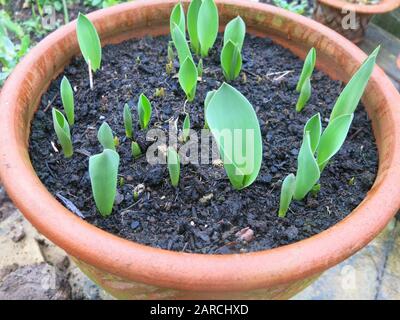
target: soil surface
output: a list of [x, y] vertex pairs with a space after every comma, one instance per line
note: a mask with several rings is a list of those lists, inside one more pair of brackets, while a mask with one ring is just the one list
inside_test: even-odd
[[[43, 97], [32, 126], [30, 153], [33, 165], [41, 180], [55, 197], [68, 206], [76, 206], [75, 213], [83, 215], [87, 221], [111, 233], [146, 245], [179, 251], [205, 253], [232, 253], [262, 250], [295, 242], [319, 233], [346, 217], [362, 200], [373, 183], [377, 170], [377, 152], [368, 118], [362, 106], [358, 107], [346, 142], [322, 174], [320, 192], [309, 196], [303, 201], [294, 201], [286, 218], [277, 218], [281, 182], [287, 174], [296, 172], [298, 151], [301, 145], [304, 124], [315, 113], [320, 112], [325, 127], [332, 107], [342, 88], [342, 84], [331, 79], [319, 71], [315, 71], [312, 80], [312, 99], [301, 113], [294, 111], [297, 95], [295, 88], [303, 63], [289, 51], [265, 39], [248, 36], [243, 47], [243, 69], [240, 77], [232, 83], [253, 105], [260, 122], [264, 146], [263, 163], [258, 179], [249, 187], [241, 191], [233, 190], [220, 164], [208, 165], [181, 165], [181, 181], [177, 190], [171, 186], [166, 165], [149, 165], [144, 156], [134, 161], [130, 154], [130, 141], [125, 138], [122, 117], [123, 104], [128, 103], [133, 109], [135, 138], [144, 150], [152, 143], [144, 138], [146, 133], [138, 129], [136, 103], [139, 96], [143, 91], [152, 102], [153, 112], [150, 127], [167, 130], [169, 121], [178, 119], [178, 129], [183, 126], [185, 97], [174, 74], [166, 74], [168, 37], [145, 38], [103, 48], [103, 68], [95, 74], [95, 88], [90, 92], [86, 66], [82, 58], [74, 58], [64, 72], [75, 88], [76, 123], [72, 131], [75, 153], [71, 159], [65, 159], [60, 151], [56, 153], [51, 143], [57, 140], [52, 126], [51, 106], [62, 108], [58, 94], [61, 76], [53, 82]], [[121, 141], [117, 150], [121, 156], [120, 175], [125, 183], [118, 185], [118, 195], [113, 214], [106, 220], [97, 213], [92, 195], [88, 170], [88, 156], [102, 151], [95, 134], [103, 121], [107, 121]], [[219, 55], [221, 48], [221, 35], [209, 57], [205, 59], [203, 79], [199, 82], [195, 102], [186, 104], [186, 111], [190, 112], [192, 128], [198, 131], [203, 127], [203, 102], [207, 92], [220, 86], [224, 80], [220, 66]], [[145, 185], [136, 202], [133, 194], [138, 185]], [[155, 88], [164, 88], [165, 95], [157, 98]]]

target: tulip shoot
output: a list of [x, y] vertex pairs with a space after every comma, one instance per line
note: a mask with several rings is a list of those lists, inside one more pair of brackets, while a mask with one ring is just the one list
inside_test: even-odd
[[125, 130], [126, 137], [130, 138], [130, 140], [133, 136], [133, 131], [132, 114], [130, 108], [128, 104], [125, 104], [124, 107], [123, 114], [123, 118]]
[[66, 158], [70, 158], [73, 154], [73, 148], [71, 136], [70, 132], [70, 128], [67, 121], [64, 116], [60, 111], [53, 107], [52, 112], [53, 124], [58, 140], [58, 141], [62, 148], [64, 155]]
[[152, 107], [150, 102], [146, 96], [142, 93], [139, 98], [138, 104], [137, 107], [139, 118], [140, 125], [142, 129], [143, 130], [147, 128], [149, 124], [151, 117], [152, 111]]
[[103, 147], [105, 149], [115, 150], [115, 142], [112, 130], [108, 124], [107, 122], [103, 122], [98, 131], [98, 135], [97, 136], [100, 143]]
[[74, 99], [73, 90], [71, 85], [68, 79], [64, 76], [61, 82], [60, 91], [60, 93], [66, 117], [70, 126], [74, 126]]
[[180, 158], [178, 154], [174, 148], [173, 147], [169, 147], [167, 153], [167, 161], [168, 169], [170, 177], [170, 180], [173, 187], [177, 187], [179, 183], [180, 177]]

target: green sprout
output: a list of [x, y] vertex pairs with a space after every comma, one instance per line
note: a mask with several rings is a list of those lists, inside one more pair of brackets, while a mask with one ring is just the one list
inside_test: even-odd
[[64, 76], [61, 82], [60, 93], [64, 109], [69, 125], [72, 126], [74, 125], [74, 99], [73, 90], [71, 85], [67, 77]]
[[132, 114], [130, 108], [128, 104], [125, 104], [124, 107], [123, 114], [123, 118], [125, 130], [126, 137], [130, 138], [130, 140], [133, 136], [133, 129], [132, 118]]
[[115, 143], [113, 134], [112, 130], [108, 124], [107, 122], [103, 122], [98, 131], [98, 132], [97, 136], [100, 143], [103, 147], [105, 149], [115, 150]]
[[185, 35], [186, 31], [185, 15], [183, 7], [181, 3], [179, 3], [175, 5], [171, 13], [170, 18], [170, 29], [171, 31], [174, 27], [174, 25], [177, 25], [183, 34]]
[[212, 95], [207, 104], [205, 113], [208, 126], [217, 143], [224, 165], [225, 170], [231, 183], [235, 189], [242, 189], [252, 184], [257, 177], [261, 167], [262, 157], [262, 142], [260, 126], [254, 109], [248, 100], [237, 90], [228, 84], [224, 82], [219, 89]]
[[198, 18], [200, 7], [202, 3], [202, 0], [192, 0], [189, 5], [187, 15], [187, 26], [190, 39], [190, 43], [193, 50], [197, 55], [201, 54], [200, 48], [200, 44], [198, 34]]
[[190, 121], [190, 115], [187, 113], [184, 120], [183, 124], [182, 133], [182, 138], [185, 143], [188, 139], [189, 139], [191, 126]]
[[62, 148], [64, 155], [66, 158], [70, 158], [73, 154], [73, 149], [71, 136], [70, 132], [70, 128], [67, 121], [64, 116], [60, 111], [53, 107], [52, 112], [53, 124], [58, 140], [58, 141]]
[[175, 56], [171, 43], [170, 41], [168, 44], [167, 55], [168, 61], [169, 63], [173, 61]]
[[139, 157], [140, 155], [141, 157], [142, 152], [140, 147], [138, 143], [134, 141], [132, 141], [131, 146], [131, 151], [132, 155], [135, 159]]
[[150, 102], [148, 98], [142, 93], [139, 98], [137, 108], [139, 116], [139, 119], [140, 125], [142, 129], [143, 130], [147, 128], [151, 118], [152, 111], [152, 107]]
[[184, 62], [181, 66], [179, 72], [179, 76], [178, 76], [181, 87], [185, 93], [188, 101], [193, 101], [196, 93], [198, 74], [197, 68], [193, 61], [191, 57], [187, 57]]
[[167, 156], [167, 161], [170, 178], [171, 183], [173, 187], [177, 187], [179, 183], [180, 175], [180, 158], [178, 154], [174, 148], [172, 147], [168, 147]]
[[223, 71], [225, 77], [227, 81], [231, 81], [235, 79], [239, 76], [242, 65], [242, 59], [241, 50], [243, 46], [246, 31], [246, 27], [244, 22], [239, 15], [227, 24], [224, 34], [224, 44], [223, 48], [221, 52], [221, 64]]
[[216, 5], [214, 0], [203, 0], [200, 6], [197, 18], [197, 29], [198, 39], [200, 44], [200, 48], [201, 56], [204, 57], [208, 56], [209, 51], [215, 43], [218, 34], [219, 22], [218, 9]]
[[288, 199], [302, 200], [310, 191], [315, 192], [319, 191], [320, 187], [317, 183], [321, 174], [330, 160], [340, 149], [345, 141], [353, 119], [355, 110], [362, 96], [373, 70], [380, 47], [377, 47], [365, 61], [358, 70], [352, 77], [338, 98], [333, 108], [328, 125], [322, 133], [321, 118], [319, 114], [315, 115], [305, 124], [303, 142], [299, 152], [297, 172], [295, 178], [295, 183], [294, 191], [286, 185], [282, 189], [279, 216], [281, 217], [285, 216], [288, 208]]
[[315, 66], [316, 58], [316, 52], [315, 48], [311, 48], [305, 59], [300, 77], [296, 87], [296, 91], [300, 93], [296, 106], [296, 111], [300, 112], [304, 107], [307, 102], [311, 96], [311, 85], [310, 80]]
[[106, 149], [100, 154], [89, 157], [89, 174], [91, 181], [92, 191], [97, 208], [102, 216], [106, 217], [111, 214], [115, 199], [117, 187], [119, 162], [120, 160], [118, 153], [113, 150]]
[[281, 191], [280, 200], [279, 217], [285, 217], [287, 211], [288, 211], [290, 203], [291, 203], [295, 188], [295, 182], [296, 180], [294, 174], [289, 174], [284, 180], [282, 184]]
[[79, 13], [77, 25], [77, 33], [78, 41], [80, 48], [82, 54], [88, 66], [90, 84], [90, 88], [93, 89], [93, 78], [92, 71], [95, 72], [100, 68], [101, 62], [102, 52], [100, 40], [96, 29], [90, 20], [83, 14]]

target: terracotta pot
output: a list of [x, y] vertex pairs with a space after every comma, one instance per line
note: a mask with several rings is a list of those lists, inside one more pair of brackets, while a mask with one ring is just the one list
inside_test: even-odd
[[[320, 234], [299, 242], [274, 249], [251, 253], [227, 255], [206, 255], [175, 252], [144, 246], [115, 236], [99, 229], [82, 220], [69, 211], [54, 198], [40, 181], [31, 165], [28, 153], [28, 141], [30, 124], [42, 94], [79, 50], [75, 33], [75, 21], [50, 35], [33, 49], [17, 67], [4, 86], [0, 98], [0, 175], [10, 197], [30, 222], [43, 234], [73, 257], [84, 272], [101, 286], [116, 297], [134, 299], [175, 298], [289, 298], [311, 283], [320, 273], [350, 256], [370, 242], [386, 225], [400, 207], [400, 110], [398, 106], [400, 96], [382, 70], [376, 66], [364, 96], [364, 103], [371, 120], [379, 151], [379, 171], [376, 181], [367, 196], [351, 214], [341, 222]], [[245, 1], [221, 0], [218, 3], [222, 26], [239, 13], [243, 17], [251, 34], [270, 37], [276, 42], [303, 58], [313, 45], [318, 51], [317, 67], [336, 79], [347, 81], [366, 57], [362, 51], [332, 30], [312, 20], [272, 6]], [[128, 3], [93, 13], [90, 17], [99, 31], [103, 44], [117, 43], [130, 38], [169, 33], [169, 16], [175, 0], [147, 0]]]
[[372, 17], [377, 14], [382, 14], [394, 10], [400, 6], [400, 0], [382, 0], [377, 4], [373, 4], [369, 5], [365, 4], [358, 4], [350, 3], [345, 0], [316, 0], [313, 14], [313, 18], [317, 21], [327, 26], [341, 34], [353, 42], [358, 43], [362, 41], [369, 22]]

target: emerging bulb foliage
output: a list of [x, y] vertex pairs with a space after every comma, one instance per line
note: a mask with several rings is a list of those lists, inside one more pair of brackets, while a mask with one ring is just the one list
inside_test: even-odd
[[123, 118], [125, 130], [126, 137], [130, 138], [130, 140], [133, 136], [133, 131], [132, 114], [130, 108], [128, 104], [125, 104], [124, 107], [123, 114]]
[[285, 217], [287, 212], [289, 208], [290, 203], [291, 203], [295, 188], [295, 183], [296, 179], [294, 175], [295, 174], [289, 174], [284, 180], [282, 184], [281, 191], [280, 200], [279, 217]]
[[187, 57], [184, 62], [181, 66], [179, 72], [179, 82], [181, 87], [185, 93], [188, 101], [193, 101], [195, 97], [196, 91], [197, 86], [198, 74], [197, 68], [193, 61], [191, 57]]
[[198, 63], [197, 68], [198, 77], [201, 78], [202, 78], [203, 72], [203, 61], [201, 58]]
[[200, 6], [197, 17], [197, 34], [200, 46], [200, 52], [202, 57], [208, 56], [209, 51], [215, 43], [218, 33], [219, 21], [218, 10], [214, 0], [203, 0]]
[[185, 35], [176, 23], [172, 23], [171, 36], [178, 55], [179, 64], [182, 65], [186, 58], [188, 57], [192, 57]]
[[242, 60], [241, 49], [242, 49], [246, 31], [246, 27], [244, 22], [240, 16], [238, 16], [227, 24], [224, 35], [224, 44], [223, 48], [221, 52], [221, 64], [223, 71], [226, 80], [231, 81], [235, 79], [239, 76], [242, 65]]
[[242, 189], [252, 184], [257, 177], [261, 167], [262, 157], [262, 142], [260, 126], [255, 112], [249, 101], [237, 90], [228, 84], [224, 82], [219, 89], [210, 96], [209, 100], [206, 104], [206, 120], [209, 128], [217, 143], [221, 157], [223, 161], [225, 170], [231, 183], [235, 189]]
[[107, 122], [103, 122], [98, 131], [98, 132], [97, 136], [100, 143], [103, 147], [105, 149], [115, 150], [115, 141], [112, 130], [108, 124]]
[[138, 143], [134, 141], [132, 141], [131, 146], [131, 150], [133, 158], [135, 159], [141, 156], [142, 152], [140, 147]]
[[170, 18], [170, 29], [171, 31], [174, 27], [174, 25], [177, 25], [183, 34], [184, 36], [186, 32], [186, 28], [185, 15], [183, 7], [181, 3], [179, 3], [175, 5], [171, 13]]
[[303, 109], [305, 105], [308, 101], [311, 96], [311, 85], [310, 80], [315, 66], [316, 58], [316, 52], [315, 48], [311, 48], [305, 59], [300, 77], [296, 87], [296, 91], [300, 93], [296, 106], [296, 111], [299, 112]]
[[106, 217], [111, 214], [116, 194], [119, 163], [120, 159], [118, 153], [113, 150], [106, 149], [100, 154], [89, 157], [89, 174], [91, 181], [92, 191], [97, 208], [102, 216]]
[[139, 98], [138, 104], [137, 107], [139, 118], [140, 125], [142, 129], [143, 130], [147, 128], [149, 124], [151, 117], [152, 111], [152, 107], [150, 102], [148, 98], [142, 93]]
[[320, 178], [322, 172], [330, 160], [340, 149], [346, 138], [354, 116], [354, 112], [361, 98], [373, 70], [380, 47], [377, 47], [374, 51], [364, 62], [348, 83], [339, 96], [331, 113], [330, 120], [324, 131], [322, 131], [321, 119], [319, 113], [309, 119], [304, 128], [304, 133], [303, 142], [299, 152], [298, 161], [298, 167], [293, 188], [293, 179], [288, 176], [282, 186], [279, 216], [285, 216], [288, 208], [288, 199], [302, 200], [310, 191], [317, 190], [321, 187], [316, 184]]
[[187, 15], [187, 26], [190, 39], [190, 43], [193, 50], [197, 55], [201, 55], [200, 47], [200, 43], [198, 35], [198, 18], [200, 7], [202, 3], [202, 0], [192, 0], [189, 5]]
[[60, 93], [64, 109], [69, 125], [72, 126], [74, 125], [74, 99], [73, 90], [71, 85], [68, 79], [64, 76], [61, 82], [60, 91]]
[[[204, 116], [206, 113], [206, 111], [210, 101], [214, 94], [215, 94], [216, 90], [211, 90], [213, 91], [209, 91], [206, 96], [204, 103]], [[209, 128], [206, 117], [205, 118], [204, 129], [209, 129]]]
[[100, 40], [96, 29], [90, 20], [83, 14], [79, 13], [77, 24], [77, 37], [81, 52], [87, 64], [88, 64], [90, 81], [90, 86], [93, 90], [93, 82], [92, 71], [95, 72], [101, 67], [102, 52]]
[[190, 115], [187, 113], [184, 120], [183, 124], [182, 133], [182, 138], [185, 143], [189, 138], [191, 126], [190, 121]]
[[177, 187], [179, 183], [180, 177], [180, 158], [178, 154], [174, 148], [170, 146], [169, 148], [168, 146], [167, 157], [167, 162], [170, 178], [171, 183], [173, 187]]
[[57, 135], [58, 141], [62, 148], [64, 155], [66, 158], [70, 158], [73, 154], [73, 148], [71, 136], [70, 132], [70, 128], [67, 121], [64, 116], [60, 111], [53, 107], [52, 112], [53, 124], [56, 135]]

